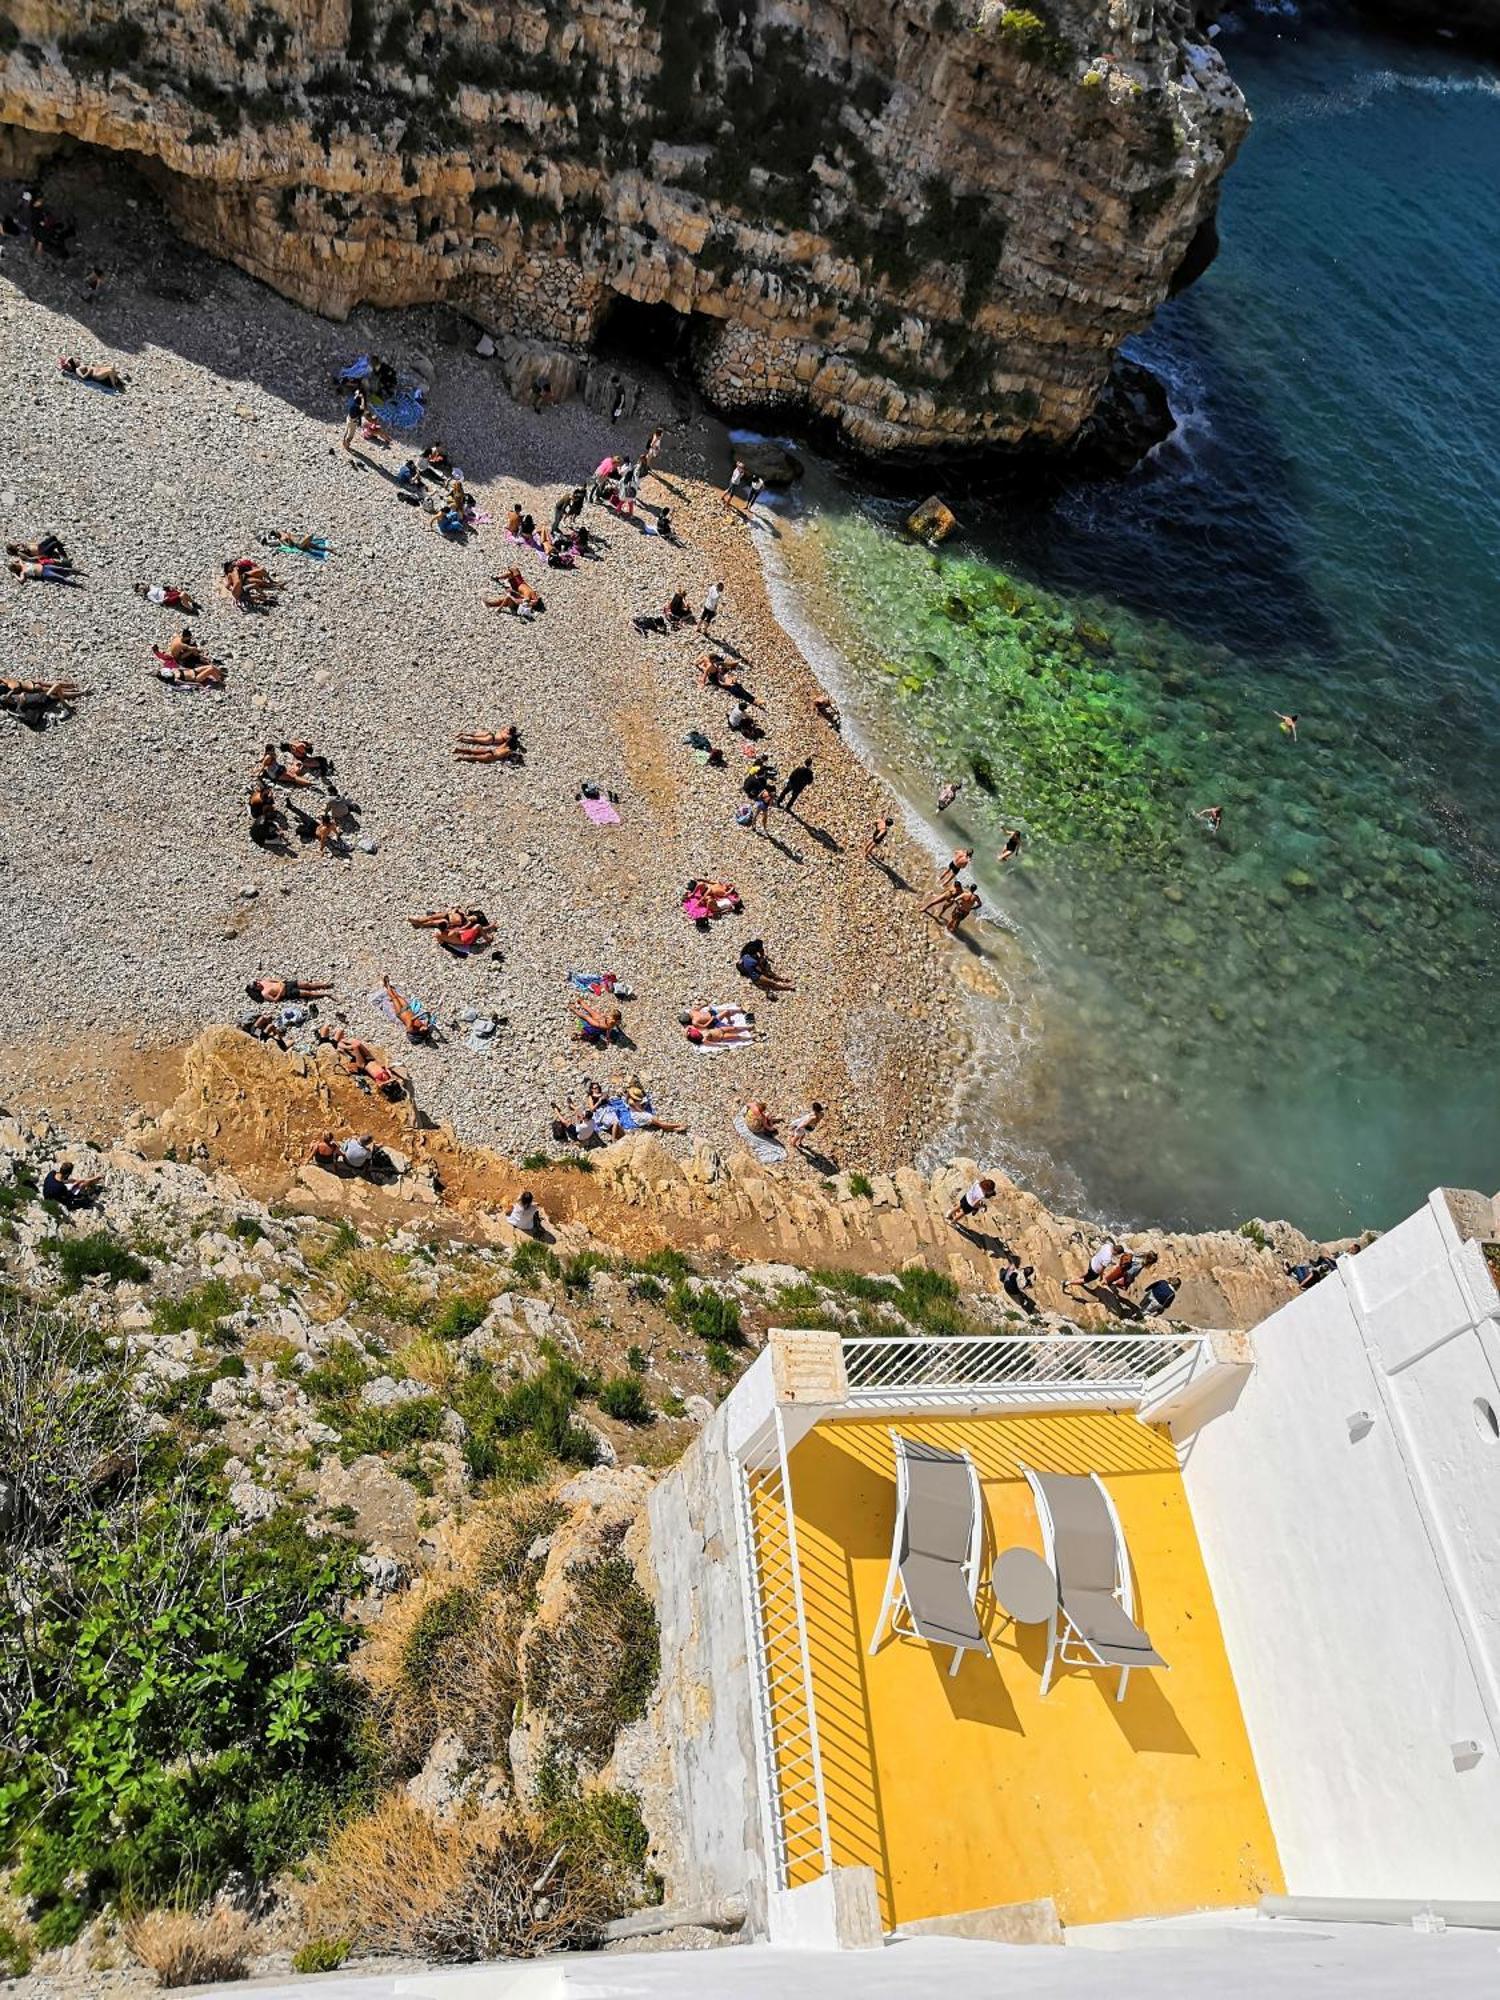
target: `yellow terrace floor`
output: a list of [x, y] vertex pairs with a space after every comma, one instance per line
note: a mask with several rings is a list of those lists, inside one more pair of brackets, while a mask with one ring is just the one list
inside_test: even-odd
[[[834, 1862], [874, 1867], [887, 1928], [925, 1917], [1052, 1896], [1064, 1923], [1084, 1923], [1246, 1903], [1282, 1887], [1280, 1869], [1190, 1512], [1169, 1439], [1127, 1415], [1085, 1414], [897, 1421], [903, 1435], [972, 1454], [981, 1476], [986, 1513], [985, 1585], [978, 1605], [993, 1657], [970, 1654], [950, 1679], [951, 1653], [890, 1636], [868, 1657], [891, 1554], [896, 1494], [889, 1422], [828, 1421], [795, 1447], [790, 1466]], [[1115, 1500], [1135, 1568], [1137, 1616], [1172, 1671], [1135, 1671], [1120, 1705], [1115, 1673], [1061, 1668], [1045, 1701], [1039, 1695], [1046, 1628], [1006, 1626], [987, 1589], [995, 1552], [1019, 1544], [1041, 1551], [1041, 1535], [1021, 1464], [1046, 1471], [1099, 1474]]]

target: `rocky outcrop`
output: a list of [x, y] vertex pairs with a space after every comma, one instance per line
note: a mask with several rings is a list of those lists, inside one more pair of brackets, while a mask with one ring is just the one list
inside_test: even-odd
[[1057, 0], [1052, 8], [982, 0], [556, 0], [550, 5], [474, 0], [442, 11], [416, 0], [116, 0], [106, 9], [66, 0], [15, 0], [0, 25], [0, 125], [12, 128], [12, 162], [28, 165], [48, 143], [69, 139], [125, 156], [148, 173], [184, 234], [321, 313], [448, 299], [497, 336], [576, 353], [612, 329], [686, 352], [701, 388], [722, 408], [821, 418], [872, 454], [1067, 444], [1095, 410], [1121, 340], [1142, 326], [1210, 237], [1219, 181], [1248, 123], [1242, 98], [1182, 0]]

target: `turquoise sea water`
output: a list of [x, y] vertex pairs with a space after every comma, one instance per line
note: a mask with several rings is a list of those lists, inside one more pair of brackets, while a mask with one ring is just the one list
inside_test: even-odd
[[[964, 514], [965, 544], [937, 558], [891, 532], [900, 509], [825, 487], [813, 522], [822, 600], [812, 614], [841, 632], [850, 718], [927, 814], [940, 776], [966, 777], [962, 799], [938, 830], [973, 842], [999, 926], [983, 936], [1005, 997], [986, 1006], [981, 1059], [960, 1107], [960, 1137], [1050, 1194], [1112, 1218], [1204, 1223], [1285, 1214], [1325, 1233], [1395, 1221], [1437, 1184], [1500, 1184], [1500, 167], [1500, 85], [1493, 70], [1342, 29], [1260, 17], [1226, 25], [1223, 46], [1257, 121], [1225, 189], [1220, 260], [1136, 345], [1168, 381], [1181, 429], [1128, 483], [1078, 492], [1046, 516]], [[1025, 831], [1024, 861], [1001, 872], [991, 858], [1007, 826]], [[1211, 803], [1225, 808], [1217, 839], [1192, 814]], [[1296, 744], [1279, 730], [1276, 710], [1300, 717]]]

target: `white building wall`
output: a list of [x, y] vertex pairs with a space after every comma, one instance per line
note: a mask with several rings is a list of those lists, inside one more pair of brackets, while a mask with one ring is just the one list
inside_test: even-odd
[[1478, 1196], [1439, 1191], [1430, 1204], [1254, 1330], [1255, 1366], [1234, 1404], [1183, 1441], [1184, 1475], [1290, 1893], [1367, 1897], [1496, 1898], [1500, 1885], [1500, 1430], [1500, 1301], [1477, 1239], [1496, 1234], [1492, 1204]]

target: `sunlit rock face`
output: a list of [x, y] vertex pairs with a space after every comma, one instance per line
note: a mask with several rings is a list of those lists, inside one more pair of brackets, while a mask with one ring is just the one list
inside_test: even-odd
[[611, 320], [663, 341], [677, 330], [701, 388], [720, 407], [822, 420], [872, 455], [1068, 444], [1095, 408], [1120, 341], [1142, 326], [1210, 234], [1221, 178], [1249, 122], [1241, 95], [1184, 6], [1137, 0], [1062, 0], [1048, 9], [935, 0], [559, 0], [541, 7], [493, 0], [227, 0], [209, 6], [121, 0], [117, 8], [14, 0], [0, 29], [0, 116], [13, 166], [37, 157], [40, 141], [64, 137], [128, 156], [154, 180], [183, 234], [321, 313], [446, 299], [495, 334], [586, 350]]

